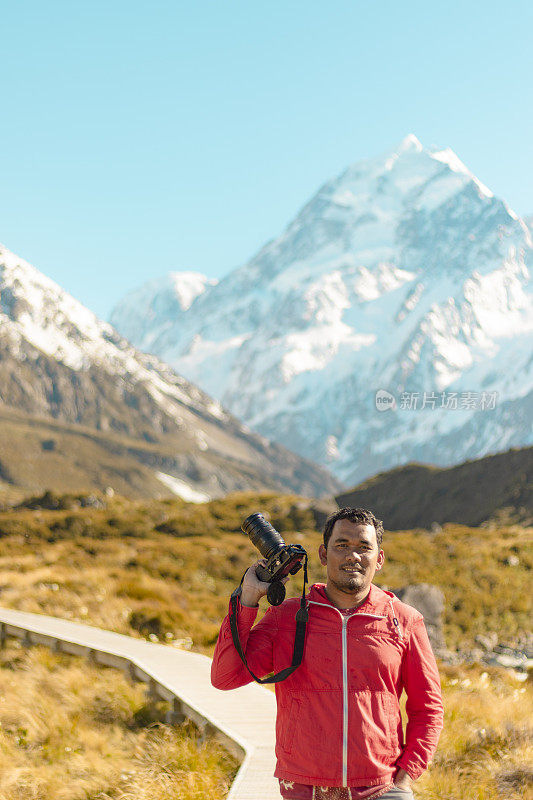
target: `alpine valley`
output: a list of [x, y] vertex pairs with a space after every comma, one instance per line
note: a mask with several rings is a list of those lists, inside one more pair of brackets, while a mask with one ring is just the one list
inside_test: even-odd
[[109, 488], [131, 497], [181, 496], [185, 500], [200, 501], [238, 490], [266, 490], [328, 496], [341, 485], [324, 469], [246, 429], [217, 402], [154, 357], [140, 353], [114, 330], [31, 265], [0, 246], [0, 500], [15, 501], [23, 494], [51, 489], [66, 492]]
[[533, 442], [533, 319], [530, 283], [533, 248], [531, 234], [525, 222], [471, 173], [451, 149], [426, 148], [411, 134], [398, 147], [382, 156], [357, 163], [323, 185], [277, 238], [267, 243], [252, 259], [216, 284], [195, 273], [174, 273], [137, 289], [115, 307], [110, 322], [141, 350], [153, 353], [214, 397], [257, 432], [329, 467], [344, 483], [353, 484], [373, 474], [410, 461], [428, 462], [443, 466]]

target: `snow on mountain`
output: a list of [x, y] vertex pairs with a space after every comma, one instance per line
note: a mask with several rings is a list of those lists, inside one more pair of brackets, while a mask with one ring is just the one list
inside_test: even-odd
[[[164, 444], [164, 451], [139, 454], [166, 469], [157, 472], [157, 481], [181, 496], [193, 497], [218, 496], [232, 490], [266, 488], [321, 495], [333, 491], [338, 484], [324, 469], [308, 462], [246, 429], [215, 400], [153, 356], [144, 355], [113, 329], [27, 262], [0, 245], [0, 404], [42, 417], [53, 417], [64, 422], [81, 424], [102, 431], [112, 431], [131, 438], [127, 446], [130, 454], [137, 452], [131, 444], [131, 439]], [[152, 285], [150, 300], [155, 308], [186, 310], [209, 283], [202, 276], [188, 273], [172, 276], [161, 284], [169, 289], [170, 297], [158, 304], [158, 284]], [[143, 308], [147, 315], [152, 307], [148, 301]]]
[[216, 401], [209, 403], [204, 394], [177, 375], [171, 383], [154, 367], [154, 362], [144, 357], [118, 335], [111, 325], [98, 319], [94, 314], [30, 264], [0, 245], [0, 313], [2, 317], [2, 333], [9, 336], [13, 344], [27, 343], [73, 370], [84, 370], [96, 364], [116, 376], [144, 383], [151, 395], [172, 413], [171, 404], [175, 400], [221, 418], [228, 417]]
[[118, 307], [112, 313], [110, 323], [130, 341], [136, 340], [139, 349], [149, 352], [152, 348], [152, 342], [164, 333], [169, 324], [169, 320], [176, 321], [184, 311], [188, 310], [194, 300], [210, 286], [216, 285], [217, 281], [208, 278], [200, 273], [188, 271], [170, 273], [164, 277], [150, 281], [125, 296]]
[[[198, 295], [187, 310], [148, 320], [140, 302], [134, 313], [146, 347], [214, 396], [255, 429], [306, 456], [327, 465], [349, 483], [415, 458], [446, 465], [510, 446], [532, 443], [533, 325], [530, 279], [533, 247], [529, 228], [508, 206], [476, 178], [451, 149], [426, 148], [411, 134], [393, 152], [353, 165], [321, 187], [279, 237], [269, 242], [247, 263]], [[376, 392], [387, 391], [395, 401], [377, 409]], [[125, 311], [121, 303], [112, 316], [120, 330]], [[141, 343], [134, 330], [132, 340]]]

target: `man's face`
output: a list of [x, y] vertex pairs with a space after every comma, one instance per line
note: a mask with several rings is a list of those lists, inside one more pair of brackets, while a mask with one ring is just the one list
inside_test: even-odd
[[340, 519], [335, 523], [326, 549], [322, 544], [319, 549], [320, 562], [327, 567], [327, 574], [328, 584], [334, 588], [349, 595], [360, 594], [368, 590], [375, 574], [382, 567], [384, 560], [384, 552], [378, 548], [375, 527], [368, 524], [353, 522], [347, 519]]

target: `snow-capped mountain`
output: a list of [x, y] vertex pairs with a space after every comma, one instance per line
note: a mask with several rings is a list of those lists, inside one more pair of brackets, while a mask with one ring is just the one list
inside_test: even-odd
[[[168, 489], [187, 498], [217, 496], [231, 490], [266, 488], [322, 495], [331, 492], [337, 484], [325, 470], [247, 430], [216, 401], [154, 357], [142, 354], [113, 329], [32, 266], [0, 246], [0, 405], [43, 418], [50, 418], [128, 437], [127, 446], [114, 440], [110, 445], [115, 454], [126, 451], [130, 458], [136, 454], [152, 465], [161, 490]], [[205, 281], [189, 274], [179, 293], [180, 306], [183, 310], [202, 289]], [[8, 431], [0, 429], [0, 477], [9, 473], [9, 464], [3, 463]], [[150, 445], [151, 450], [136, 447], [135, 440]]]
[[496, 450], [532, 443], [533, 321], [529, 272], [532, 262], [532, 237], [525, 223], [470, 172], [451, 149], [426, 148], [411, 134], [393, 151], [349, 167], [342, 174], [324, 184], [279, 237], [269, 242], [247, 263], [198, 295], [186, 311], [147, 319], [144, 300], [133, 307], [119, 304], [110, 319], [124, 333], [128, 314], [130, 337], [139, 348], [153, 352], [214, 396], [257, 431], [308, 457], [328, 465], [343, 481], [352, 482], [412, 459], [446, 466]]

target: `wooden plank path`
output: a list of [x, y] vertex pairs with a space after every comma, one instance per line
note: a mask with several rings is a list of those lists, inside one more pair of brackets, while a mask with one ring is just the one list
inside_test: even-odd
[[7, 609], [0, 609], [0, 642], [4, 642], [7, 636], [18, 637], [25, 645], [40, 644], [48, 646], [57, 651], [84, 656], [96, 663], [121, 669], [133, 679], [143, 681], [152, 695], [170, 701], [171, 707], [167, 722], [177, 722], [189, 717], [202, 731], [213, 733], [225, 747], [242, 761], [239, 771], [231, 787], [228, 800], [280, 800], [278, 782], [273, 776], [275, 760], [274, 753], [276, 702], [272, 692], [254, 683], [226, 693], [213, 688], [210, 681], [211, 659], [205, 656], [53, 617]]

